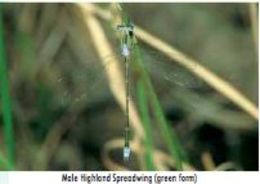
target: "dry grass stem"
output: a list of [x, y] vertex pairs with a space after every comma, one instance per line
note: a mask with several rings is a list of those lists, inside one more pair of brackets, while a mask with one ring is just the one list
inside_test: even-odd
[[234, 170], [235, 166], [236, 165], [232, 162], [226, 162], [219, 165], [219, 166], [215, 168], [215, 171], [226, 171], [230, 169]]
[[215, 169], [216, 167], [212, 157], [210, 153], [208, 152], [203, 152], [201, 158], [202, 156], [201, 160], [202, 158], [202, 163], [206, 171], [211, 171]]
[[42, 48], [39, 51], [38, 57], [40, 60], [37, 66], [38, 66], [38, 69], [41, 69], [41, 67], [45, 62], [49, 62], [53, 60], [54, 57], [58, 51], [66, 37], [68, 28], [67, 26], [68, 24], [67, 20], [67, 16], [64, 10], [58, 18], [60, 19], [57, 22], [57, 23], [54, 28], [53, 28], [43, 44]]
[[[172, 157], [164, 152], [163, 152], [159, 150], [154, 150], [154, 159], [155, 163], [160, 165], [161, 166], [163, 165], [164, 167], [160, 169], [167, 171], [165, 170], [169, 170], [171, 168], [176, 168], [176, 163], [174, 159], [172, 159]], [[195, 168], [187, 163], [183, 162], [183, 170], [186, 171], [191, 171], [195, 170]]]
[[[64, 113], [67, 115], [62, 116], [59, 121], [56, 122], [51, 129], [47, 135], [44, 141], [44, 142], [39, 150], [38, 154], [36, 154], [36, 161], [34, 165], [34, 169], [37, 170], [45, 170], [50, 160], [55, 153], [55, 152], [60, 144], [61, 139], [64, 134], [73, 126], [77, 116], [78, 112], [74, 112], [70, 111], [72, 112]], [[41, 162], [44, 161], [44, 163]]]
[[19, 18], [18, 25], [21, 30], [26, 33], [32, 33], [36, 27], [36, 15], [38, 7], [37, 4], [32, 4], [28, 5], [24, 5], [21, 11]]

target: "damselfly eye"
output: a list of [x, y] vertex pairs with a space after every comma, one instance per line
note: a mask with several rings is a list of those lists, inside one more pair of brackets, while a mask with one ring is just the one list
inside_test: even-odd
[[129, 32], [129, 36], [132, 37], [133, 37], [134, 33], [133, 34], [133, 30], [130, 30]]

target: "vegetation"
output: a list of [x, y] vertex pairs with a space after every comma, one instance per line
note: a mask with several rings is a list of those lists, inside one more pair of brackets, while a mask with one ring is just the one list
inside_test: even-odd
[[[1, 93], [0, 104], [0, 170], [7, 170], [258, 170], [258, 108], [256, 104], [258, 99], [257, 27], [257, 4], [251, 4], [151, 4], [0, 4], [0, 89]], [[125, 103], [124, 63], [120, 51], [120, 37], [116, 26], [127, 20], [126, 16], [134, 25], [133, 45], [130, 49], [130, 79], [131, 96], [129, 104], [131, 129], [131, 156], [128, 162], [123, 161], [122, 150], [124, 145]]]

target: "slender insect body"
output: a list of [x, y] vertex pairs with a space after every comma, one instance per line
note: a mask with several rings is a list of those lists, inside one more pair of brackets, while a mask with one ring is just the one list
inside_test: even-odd
[[125, 114], [126, 118], [125, 139], [125, 143], [123, 151], [123, 155], [124, 161], [128, 161], [130, 157], [130, 153], [131, 151], [129, 141], [130, 126], [129, 117], [129, 98], [130, 94], [129, 75], [129, 63], [131, 53], [130, 51], [131, 43], [134, 43], [132, 42], [134, 26], [131, 24], [129, 25], [121, 25], [117, 26], [117, 30], [121, 32], [122, 32], [121, 45], [121, 54], [124, 58], [125, 62], [125, 76], [126, 96], [126, 110]]

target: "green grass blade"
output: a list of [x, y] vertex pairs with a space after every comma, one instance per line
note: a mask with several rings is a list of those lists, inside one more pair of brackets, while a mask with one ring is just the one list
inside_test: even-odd
[[158, 99], [155, 93], [148, 74], [146, 70], [145, 69], [143, 60], [141, 56], [140, 49], [139, 50], [137, 43], [134, 48], [134, 52], [136, 56], [137, 65], [139, 65], [140, 71], [139, 71], [144, 80], [146, 85], [146, 89], [149, 93], [148, 94], [150, 98], [151, 105], [159, 126], [160, 128], [161, 133], [166, 144], [169, 149], [171, 156], [175, 159], [176, 163], [176, 166], [177, 170], [183, 170], [182, 163], [184, 159], [184, 154], [182, 153], [185, 153], [182, 149], [178, 139], [175, 132], [174, 131], [171, 127], [169, 127]]
[[150, 171], [156, 170], [155, 169], [155, 168], [153, 160], [153, 148], [152, 133], [151, 122], [149, 112], [148, 103], [145, 89], [145, 85], [142, 79], [139, 79], [137, 83], [137, 87], [138, 101], [140, 110], [140, 114], [142, 119], [143, 125], [145, 132], [145, 141], [144, 139], [145, 145], [145, 150], [146, 148], [145, 155], [145, 159], [146, 169]]
[[8, 161], [12, 167], [8, 167], [13, 169], [15, 154], [14, 156], [15, 151], [14, 144], [13, 125], [12, 120], [11, 100], [9, 92], [9, 85], [8, 76], [6, 56], [5, 50], [4, 39], [4, 27], [2, 14], [1, 7], [0, 8], [0, 85], [1, 95], [3, 115], [4, 131], [4, 135], [5, 143], [7, 147], [7, 153]]

